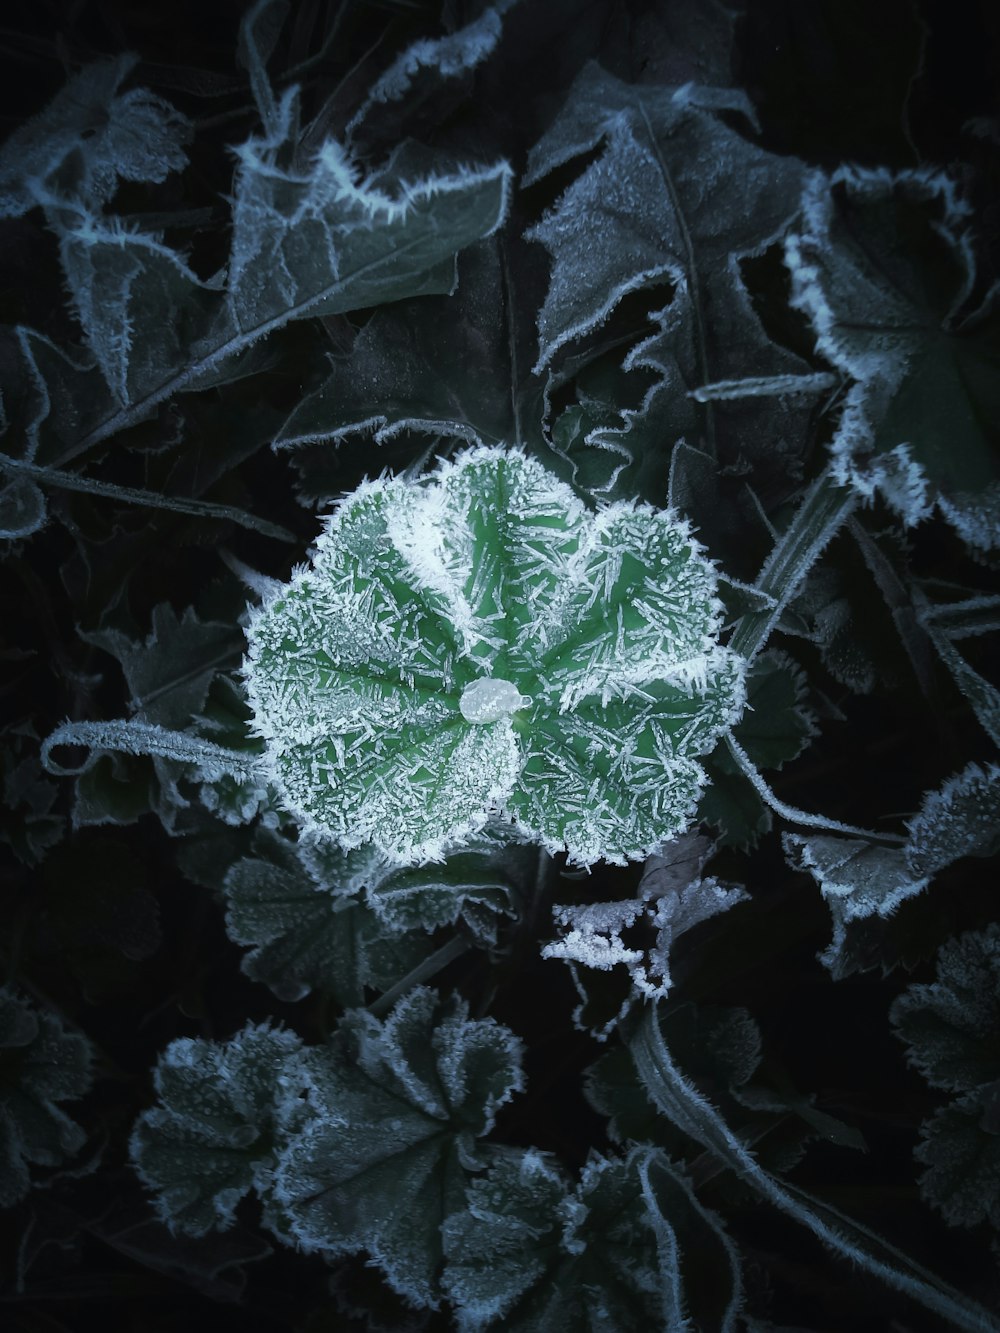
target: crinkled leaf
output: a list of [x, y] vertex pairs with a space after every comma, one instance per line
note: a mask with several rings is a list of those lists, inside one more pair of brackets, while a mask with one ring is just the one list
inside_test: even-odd
[[498, 1108], [522, 1087], [520, 1042], [494, 1020], [469, 1021], [465, 1002], [455, 999], [442, 1004], [432, 991], [420, 987], [406, 994], [383, 1023], [361, 1010], [348, 1014], [330, 1046], [311, 1052], [308, 1121], [283, 1154], [275, 1184], [276, 1198], [291, 1234], [302, 1247], [335, 1256], [366, 1249], [382, 1269], [391, 1286], [413, 1302], [436, 1305], [437, 1277], [442, 1255], [441, 1222], [463, 1205], [465, 1169], [478, 1161], [474, 1140], [491, 1129]]
[[680, 1285], [678, 1268], [662, 1273], [655, 1237], [637, 1168], [641, 1152], [633, 1152], [625, 1162], [592, 1157], [572, 1192], [561, 1173], [539, 1153], [530, 1151], [501, 1156], [484, 1175], [469, 1183], [466, 1208], [449, 1215], [443, 1229], [446, 1263], [443, 1284], [457, 1311], [459, 1330], [468, 1333], [497, 1324], [516, 1333], [542, 1333], [559, 1328], [622, 1333], [632, 1329], [664, 1327], [664, 1290]]
[[[726, 886], [711, 878], [693, 880], [682, 888], [657, 891], [654, 881], [645, 880], [638, 897], [628, 901], [553, 908], [554, 921], [564, 931], [561, 939], [543, 946], [542, 956], [605, 971], [620, 964], [627, 968], [637, 992], [649, 999], [665, 996], [671, 987], [670, 952], [676, 938], [695, 925], [728, 909], [748, 896], [740, 886]], [[622, 940], [623, 931], [633, 930], [640, 921], [654, 938], [647, 950], [628, 946]]]
[[142, 88], [120, 93], [118, 89], [137, 63], [136, 55], [124, 54], [85, 66], [72, 76], [43, 111], [14, 131], [0, 149], [0, 217], [17, 217], [40, 203], [51, 204], [63, 200], [98, 206], [111, 199], [119, 180], [158, 182], [187, 163], [183, 145], [191, 131], [188, 120], [162, 99]]
[[792, 278], [792, 302], [808, 316], [817, 337], [817, 351], [854, 380], [832, 448], [838, 477], [868, 499], [878, 489], [909, 524], [919, 522], [937, 504], [965, 541], [982, 550], [1000, 543], [1000, 455], [995, 424], [1000, 413], [1000, 343], [994, 291], [975, 313], [966, 308], [978, 276], [967, 230], [968, 207], [957, 200], [953, 181], [926, 171], [892, 172], [843, 167], [828, 177], [816, 173], [804, 196], [805, 231], [788, 239], [786, 259]]
[[[407, 973], [432, 949], [426, 935], [393, 936], [373, 910], [358, 897], [334, 893], [308, 875], [290, 845], [283, 856], [278, 853], [279, 840], [274, 839], [271, 859], [243, 857], [230, 868], [223, 884], [227, 902], [226, 925], [230, 938], [242, 946], [253, 946], [240, 963], [244, 974], [267, 985], [283, 1001], [297, 1001], [316, 988], [333, 994], [342, 1008], [364, 1004], [366, 986], [383, 992]], [[346, 863], [366, 856], [363, 850], [340, 855]]]
[[68, 1031], [54, 1014], [39, 1008], [7, 986], [0, 990], [0, 1207], [11, 1207], [27, 1194], [31, 1185], [30, 1165], [59, 1166], [79, 1151], [86, 1140], [86, 1132], [55, 1103], [82, 1097], [91, 1088], [93, 1051], [90, 1043], [82, 1033]]
[[944, 944], [938, 953], [936, 982], [912, 986], [895, 999], [889, 1014], [900, 1038], [908, 1045], [907, 1058], [933, 1086], [961, 1093], [1000, 1078], [1000, 927], [995, 922], [982, 931], [967, 933]]
[[937, 1111], [921, 1126], [921, 1140], [915, 1151], [915, 1157], [927, 1167], [919, 1179], [921, 1195], [940, 1210], [950, 1225], [972, 1227], [988, 1221], [994, 1228], [1000, 1228], [1000, 1085], [999, 1081], [959, 1097]]
[[518, 833], [584, 864], [640, 858], [686, 827], [703, 778], [696, 759], [735, 718], [743, 702], [742, 660], [716, 644], [720, 610], [713, 571], [682, 522], [669, 512], [618, 502], [592, 516], [571, 491], [519, 451], [477, 447], [419, 481], [388, 479], [367, 483], [341, 503], [316, 546], [312, 567], [301, 571], [252, 618], [244, 673], [256, 731], [265, 740], [269, 772], [286, 806], [305, 825], [350, 847], [367, 841], [399, 861], [433, 860], [483, 827], [493, 809], [513, 817]]
[[130, 1147], [133, 1164], [145, 1184], [156, 1192], [157, 1214], [173, 1229], [199, 1236], [211, 1228], [232, 1226], [238, 1202], [254, 1188], [264, 1195], [270, 1186], [282, 1136], [292, 1131], [302, 1106], [300, 1095], [304, 1085], [302, 1042], [292, 1033], [251, 1024], [225, 1044], [187, 1037], [172, 1042], [161, 1056], [153, 1080], [161, 1104], [142, 1112], [133, 1131]]

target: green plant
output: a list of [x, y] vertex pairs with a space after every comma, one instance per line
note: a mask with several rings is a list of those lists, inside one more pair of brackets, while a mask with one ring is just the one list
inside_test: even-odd
[[[77, 1073], [46, 1082], [26, 1055], [0, 1091], [12, 1181], [4, 1203], [33, 1210], [9, 1299], [29, 1301], [60, 1236], [90, 1237], [221, 1302], [275, 1240], [303, 1295], [259, 1319], [307, 1333], [327, 1327], [761, 1330], [794, 1322], [836, 1329], [871, 1302], [873, 1316], [993, 1330], [997, 1281], [939, 1233], [942, 1263], [925, 1265], [917, 1184], [859, 1153], [911, 1132], [925, 1201], [987, 1252], [998, 1211], [977, 1182], [996, 1183], [996, 920], [985, 868], [1000, 850], [1000, 698], [990, 646], [1000, 623], [995, 256], [975, 224], [976, 170], [908, 163], [833, 165], [782, 144], [731, 71], [749, 31], [715, 5], [625, 7], [650, 48], [649, 67], [613, 54], [566, 5], [452, 8], [432, 38], [404, 5], [289, 17], [281, 0], [259, 0], [240, 20], [232, 84], [123, 55], [88, 63], [0, 148], [0, 214], [20, 244], [48, 231], [69, 311], [33, 294], [4, 329], [0, 513], [26, 663], [43, 641], [59, 685], [38, 701], [29, 669], [3, 752], [4, 840], [23, 875], [6, 906], [8, 974], [36, 999], [7, 992], [11, 1050], [55, 1048]], [[551, 42], [551, 23], [573, 34], [546, 97], [500, 95]], [[91, 1056], [117, 1104], [84, 1103], [95, 1145], [53, 1102], [88, 1092]], [[801, 1234], [862, 1275], [833, 1305], [824, 1265]], [[889, 1042], [889, 1014], [917, 1070], [954, 1099], [937, 1109]], [[238, 101], [202, 124], [183, 90]], [[26, 1164], [57, 1166], [47, 1213]], [[34, 1142], [22, 1100], [35, 1094], [48, 1138]], [[98, 1131], [131, 1161], [133, 1196]], [[108, 1179], [120, 1192], [112, 1209], [87, 1194]], [[147, 1043], [134, 1068], [118, 1023]], [[938, 980], [900, 985], [937, 956]], [[339, 27], [365, 78], [336, 53]], [[335, 1305], [308, 1274], [332, 1273]], [[237, 118], [257, 126], [232, 149]], [[380, 1276], [366, 1289], [358, 1255]]]

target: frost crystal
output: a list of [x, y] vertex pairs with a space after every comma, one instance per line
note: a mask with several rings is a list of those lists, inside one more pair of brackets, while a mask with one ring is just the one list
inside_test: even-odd
[[739, 716], [745, 697], [743, 660], [717, 643], [721, 611], [714, 568], [675, 513], [621, 501], [590, 512], [569, 488], [520, 450], [478, 446], [421, 479], [387, 478], [366, 482], [340, 503], [316, 545], [311, 566], [301, 569], [251, 616], [244, 673], [255, 733], [264, 739], [267, 777], [306, 831], [337, 840], [345, 849], [369, 842], [393, 861], [437, 860], [500, 814], [519, 834], [581, 864], [643, 858], [689, 825], [705, 778], [698, 759]]

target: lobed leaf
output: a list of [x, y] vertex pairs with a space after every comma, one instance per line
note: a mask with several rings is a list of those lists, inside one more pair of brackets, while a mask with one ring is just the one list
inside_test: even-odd
[[384, 1272], [389, 1284], [413, 1303], [435, 1306], [438, 1301], [437, 1275], [442, 1257], [441, 1222], [462, 1205], [466, 1170], [482, 1162], [474, 1140], [491, 1129], [497, 1110], [523, 1085], [520, 1069], [521, 1047], [512, 1033], [491, 1020], [469, 1021], [465, 1003], [456, 999], [441, 1005], [433, 992], [419, 987], [402, 997], [383, 1024], [362, 1010], [348, 1014], [330, 1046], [312, 1053], [309, 1069], [308, 1121], [283, 1155], [275, 1182], [275, 1198], [291, 1235], [303, 1248], [334, 1256], [366, 1249]]
[[[669, 512], [618, 502], [590, 516], [573, 493], [520, 451], [479, 447], [423, 479], [370, 481], [341, 503], [318, 542], [313, 561], [253, 616], [244, 673], [256, 733], [263, 737], [271, 775], [287, 807], [305, 826], [350, 848], [370, 839], [389, 858], [407, 862], [438, 858], [482, 828], [493, 810], [512, 818], [519, 836], [568, 853], [579, 864], [638, 859], [687, 826], [703, 777], [698, 761], [743, 705], [742, 662], [716, 643], [720, 609], [713, 570], [682, 523]], [[469, 717], [470, 699], [485, 681], [495, 681], [505, 702], [489, 717]]]
[[86, 1141], [86, 1132], [56, 1104], [80, 1098], [91, 1088], [94, 1050], [84, 1034], [67, 1030], [56, 1016], [36, 1006], [9, 986], [0, 990], [0, 1207], [10, 1207], [26, 1196], [32, 1185], [31, 1166], [58, 1167], [78, 1153]]

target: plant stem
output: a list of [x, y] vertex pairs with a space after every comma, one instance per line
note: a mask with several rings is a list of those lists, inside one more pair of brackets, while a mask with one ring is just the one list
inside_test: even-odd
[[414, 987], [428, 980], [452, 962], [470, 950], [471, 946], [459, 935], [455, 934], [442, 946], [426, 958], [367, 1007], [369, 1013], [378, 1018], [383, 1017], [389, 1011], [396, 1001]]
[[768, 556], [755, 583], [756, 590], [773, 599], [773, 604], [763, 610], [746, 613], [738, 622], [728, 645], [751, 662], [763, 647], [778, 621], [818, 558], [838, 529], [856, 507], [859, 500], [854, 492], [835, 481], [828, 467], [810, 486], [788, 528], [779, 539]]

